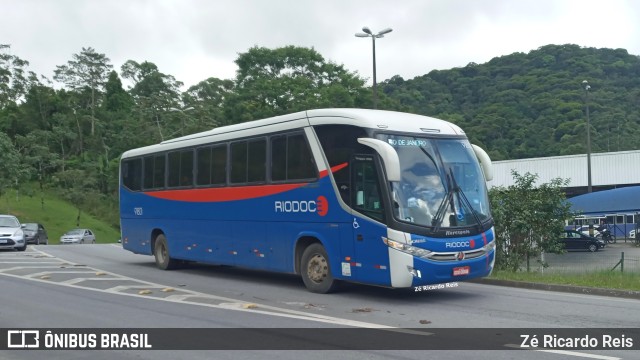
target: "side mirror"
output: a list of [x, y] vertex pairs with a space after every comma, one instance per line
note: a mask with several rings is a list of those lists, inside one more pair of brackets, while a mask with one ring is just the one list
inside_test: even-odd
[[373, 148], [382, 158], [385, 169], [387, 180], [391, 182], [397, 182], [401, 180], [400, 161], [397, 153], [393, 147], [387, 143], [378, 139], [366, 138], [358, 138], [359, 143]]
[[488, 155], [483, 149], [476, 145], [472, 144], [472, 147], [479, 161], [483, 171], [486, 181], [492, 181], [493, 177], [492, 161]]

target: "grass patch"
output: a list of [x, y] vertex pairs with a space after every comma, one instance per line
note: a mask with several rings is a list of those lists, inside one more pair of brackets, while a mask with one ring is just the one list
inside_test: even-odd
[[559, 274], [555, 273], [523, 272], [494, 271], [490, 277], [492, 279], [507, 280], [550, 284], [572, 285], [589, 287], [640, 291], [640, 273], [613, 271], [600, 271], [591, 273], [575, 274]]
[[33, 191], [28, 190], [17, 193], [13, 190], [9, 190], [0, 197], [0, 214], [10, 214], [18, 217], [21, 223], [37, 222], [43, 224], [48, 234], [50, 244], [59, 244], [59, 237], [69, 230], [77, 227], [90, 229], [95, 233], [97, 243], [115, 243], [120, 237], [119, 230], [114, 228], [107, 223], [95, 218], [84, 212], [80, 213], [79, 226], [77, 226], [78, 210], [71, 204], [61, 199], [51, 192], [45, 191], [42, 195], [39, 190]]

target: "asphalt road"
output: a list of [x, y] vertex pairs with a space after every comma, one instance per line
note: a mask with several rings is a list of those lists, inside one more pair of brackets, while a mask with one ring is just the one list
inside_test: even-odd
[[[349, 284], [336, 294], [320, 295], [307, 292], [299, 278], [291, 275], [258, 272], [229, 267], [195, 265], [176, 271], [156, 270], [152, 257], [131, 254], [117, 245], [52, 246], [32, 246], [26, 253], [0, 252], [0, 305], [0, 328], [283, 328], [370, 327], [417, 328], [435, 335], [447, 329], [500, 328], [519, 328], [525, 333], [531, 329], [574, 328], [637, 328], [640, 323], [640, 301], [636, 300], [511, 288], [479, 284], [459, 283], [449, 288], [428, 291], [396, 290]], [[157, 359], [260, 358], [297, 359], [301, 358], [380, 359], [384, 358], [415, 359], [433, 358], [444, 359], [563, 359], [567, 358], [640, 359], [639, 351], [601, 350], [581, 350], [568, 353], [514, 350], [492, 351], [421, 351], [347, 350], [244, 351], [38, 351], [0, 351], [0, 359], [69, 359], [90, 357], [97, 359]]]

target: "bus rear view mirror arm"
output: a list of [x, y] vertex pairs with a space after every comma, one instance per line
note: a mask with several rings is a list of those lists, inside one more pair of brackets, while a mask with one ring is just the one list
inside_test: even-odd
[[386, 142], [377, 139], [367, 138], [358, 138], [359, 143], [373, 148], [382, 158], [385, 169], [386, 170], [387, 180], [391, 182], [399, 182], [401, 179], [400, 163], [398, 155], [394, 148]]

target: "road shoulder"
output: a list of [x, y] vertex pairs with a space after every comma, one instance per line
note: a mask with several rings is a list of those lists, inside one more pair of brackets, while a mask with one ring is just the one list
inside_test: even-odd
[[547, 284], [530, 282], [482, 278], [468, 281], [474, 283], [521, 288], [572, 293], [591, 295], [605, 296], [625, 298], [636, 299], [640, 300], [640, 291], [609, 289], [569, 285], [551, 284]]

